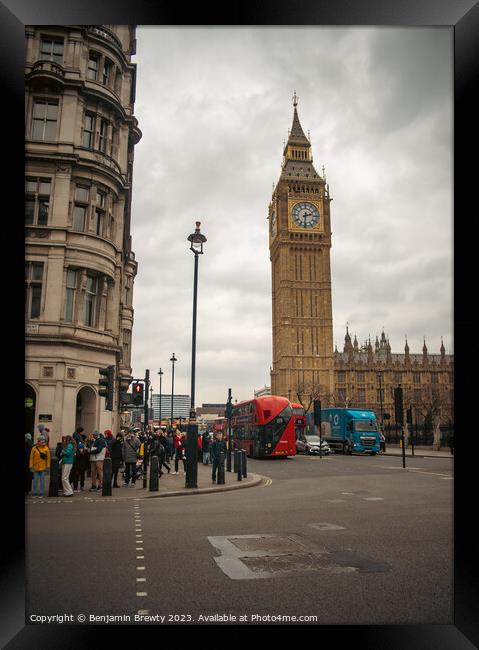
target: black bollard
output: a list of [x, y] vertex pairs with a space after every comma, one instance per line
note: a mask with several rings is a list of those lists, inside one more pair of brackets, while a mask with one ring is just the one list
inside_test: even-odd
[[159, 491], [159, 460], [157, 455], [151, 457], [150, 464], [149, 488], [149, 491]]
[[146, 440], [143, 447], [143, 458], [142, 471], [143, 485], [143, 489], [147, 489], [147, 483], [148, 461], [148, 455], [147, 453]]
[[247, 478], [247, 455], [246, 450], [242, 450], [241, 452], [242, 458], [242, 474], [243, 478]]
[[112, 461], [110, 457], [104, 459], [103, 466], [103, 473], [102, 492], [102, 496], [112, 496]]
[[239, 451], [235, 450], [233, 452], [233, 469], [234, 473], [237, 473], [238, 469], [238, 452]]
[[224, 452], [220, 452], [219, 459], [217, 479], [217, 483], [218, 485], [223, 484], [225, 484], [225, 456]]
[[55, 457], [51, 458], [50, 471], [50, 475], [49, 490], [48, 497], [58, 497], [59, 489], [59, 460]]
[[242, 480], [242, 459], [243, 455], [241, 450], [236, 451], [237, 457], [237, 480], [240, 481]]

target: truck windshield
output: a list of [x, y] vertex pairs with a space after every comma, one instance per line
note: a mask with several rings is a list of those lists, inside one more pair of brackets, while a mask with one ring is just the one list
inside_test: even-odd
[[354, 427], [355, 431], [362, 432], [378, 432], [377, 424], [376, 420], [358, 420], [354, 422]]

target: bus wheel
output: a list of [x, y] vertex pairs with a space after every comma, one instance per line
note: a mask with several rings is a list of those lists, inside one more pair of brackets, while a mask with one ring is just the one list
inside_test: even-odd
[[371, 456], [375, 456], [377, 452], [371, 452], [370, 456], [371, 454]]

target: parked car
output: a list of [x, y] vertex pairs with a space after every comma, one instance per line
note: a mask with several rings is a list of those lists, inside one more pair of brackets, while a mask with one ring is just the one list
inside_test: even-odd
[[[320, 455], [320, 438], [316, 435], [312, 435], [306, 434], [296, 440], [296, 447], [297, 453], [314, 454]], [[325, 440], [322, 440], [321, 450], [323, 455], [327, 455], [331, 453], [331, 450], [328, 444]]]

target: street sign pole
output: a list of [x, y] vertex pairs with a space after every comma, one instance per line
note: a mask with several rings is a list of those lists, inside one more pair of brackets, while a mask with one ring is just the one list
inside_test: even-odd
[[401, 426], [401, 440], [402, 450], [403, 468], [406, 468], [405, 443], [404, 427], [403, 404], [403, 390], [400, 384], [394, 390], [395, 412], [395, 417], [396, 423]]

